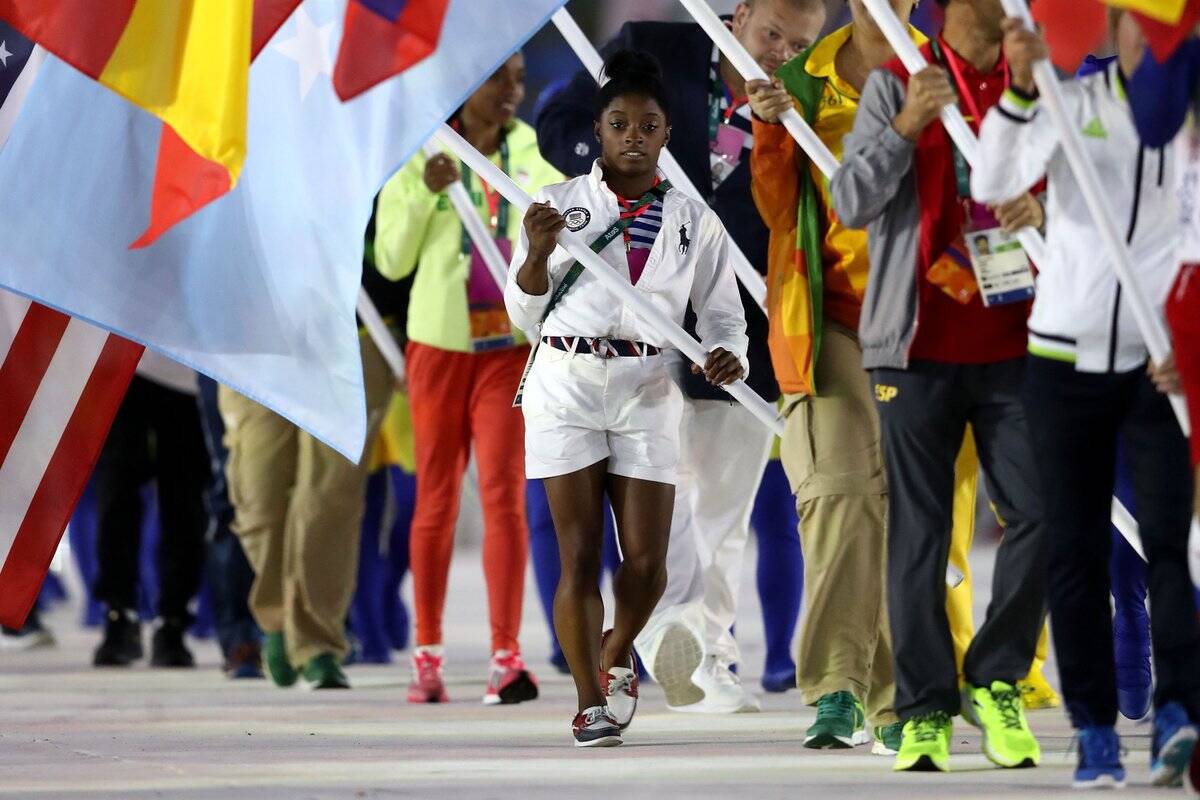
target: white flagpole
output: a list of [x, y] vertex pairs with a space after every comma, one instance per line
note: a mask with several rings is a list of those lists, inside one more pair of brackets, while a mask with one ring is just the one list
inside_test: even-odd
[[[929, 65], [911, 39], [909, 33], [886, 0], [862, 0], [893, 49], [911, 74], [916, 74]], [[973, 166], [978, 158], [978, 141], [955, 104], [942, 109], [941, 120], [966, 160]], [[1111, 522], [1135, 550], [1145, 558], [1136, 521], [1120, 501], [1114, 495]], [[1026, 228], [1018, 233], [1018, 239], [1034, 262], [1044, 261], [1045, 243], [1041, 236], [1034, 229]]]
[[[716, 13], [705, 0], [679, 0], [694, 19], [706, 32], [725, 56], [746, 80], [771, 80], [768, 75], [738, 41]], [[780, 120], [795, 140], [826, 177], [831, 177], [839, 165], [835, 157], [796, 110], [792, 108], [784, 113]]]
[[[502, 291], [506, 283], [508, 264], [492, 236], [483, 223], [462, 181], [457, 179], [446, 188], [451, 203], [474, 245], [479, 251], [497, 287]], [[442, 152], [434, 142], [430, 141], [423, 145], [423, 151], [428, 158], [437, 155]]]
[[[559, 246], [564, 248], [602, 284], [620, 300], [633, 308], [637, 315], [695, 363], [704, 365], [707, 355], [700, 343], [676, 324], [598, 256], [578, 234], [565, 230], [558, 235]], [[503, 195], [524, 213], [534, 200], [529, 195], [449, 126], [443, 125], [437, 135], [442, 142]], [[741, 380], [723, 388], [777, 435], [782, 435], [783, 427], [777, 415], [776, 407], [756, 394]]]
[[396, 380], [402, 384], [406, 379], [406, 364], [405, 359], [396, 341], [364, 288], [360, 287], [356, 305], [357, 312], [369, 334], [392, 371]]
[[[602, 57], [563, 6], [551, 18], [563, 37], [575, 52], [589, 74], [599, 80], [603, 65]], [[739, 280], [762, 310], [766, 311], [767, 288], [763, 277], [752, 265], [733, 239], [729, 235], [729, 250], [734, 271]], [[665, 148], [660, 155], [659, 166], [672, 184], [696, 200], [707, 202], [671, 153]]]
[[[1154, 362], [1161, 363], [1171, 352], [1171, 342], [1163, 319], [1155, 312], [1134, 276], [1133, 263], [1128, 247], [1120, 236], [1111, 207], [1105, 198], [1099, 175], [1086, 153], [1081, 136], [1070, 120], [1061, 86], [1049, 59], [1044, 59], [1033, 65], [1034, 78], [1043, 103], [1058, 132], [1069, 165], [1076, 178], [1090, 213], [1114, 266], [1120, 284], [1128, 300], [1136, 322]], [[1024, 3], [1017, 0], [1001, 0], [1006, 12], [1011, 17], [1021, 18], [1032, 31], [1033, 22]], [[1191, 433], [1185, 400], [1182, 395], [1168, 395], [1184, 434]]]
[[[894, 51], [910, 74], [916, 74], [927, 67], [928, 63], [911, 39], [909, 32], [886, 0], [862, 0]], [[978, 141], [956, 105], [948, 105], [941, 111], [941, 122], [969, 165], [974, 166], [978, 159]], [[1017, 233], [1017, 238], [1034, 263], [1045, 261], [1045, 241], [1034, 228], [1024, 228]]]

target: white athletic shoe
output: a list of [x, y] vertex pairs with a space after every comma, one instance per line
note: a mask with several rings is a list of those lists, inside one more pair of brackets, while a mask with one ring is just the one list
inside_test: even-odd
[[715, 656], [707, 656], [691, 678], [692, 682], [703, 690], [704, 698], [698, 702], [681, 706], [669, 705], [671, 710], [680, 712], [718, 714], [757, 712], [761, 710], [761, 702], [758, 697], [747, 691], [736, 674], [732, 672], [727, 664], [723, 663]]
[[676, 623], [666, 627], [655, 654], [652, 675], [663, 689], [668, 707], [681, 707], [699, 703], [705, 699], [705, 691], [693, 681], [693, 676], [702, 664], [703, 658], [701, 644], [698, 638], [683, 624]]

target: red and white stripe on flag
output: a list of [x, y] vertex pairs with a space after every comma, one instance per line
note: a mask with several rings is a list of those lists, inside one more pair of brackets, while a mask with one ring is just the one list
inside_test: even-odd
[[34, 603], [62, 535], [95, 464], [110, 427], [143, 351], [142, 346], [82, 321], [0, 289], [0, 624], [20, 628]]

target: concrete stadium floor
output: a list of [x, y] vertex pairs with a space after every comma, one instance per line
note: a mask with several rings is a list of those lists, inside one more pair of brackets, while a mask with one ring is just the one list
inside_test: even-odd
[[[951, 775], [893, 774], [890, 758], [872, 756], [866, 747], [850, 751], [806, 751], [800, 743], [814, 710], [802, 707], [796, 692], [766, 696], [764, 713], [714, 717], [667, 713], [658, 687], [644, 686], [641, 710], [622, 748], [593, 751], [573, 749], [568, 726], [575, 707], [572, 684], [548, 667], [545, 625], [530, 582], [523, 639], [526, 656], [542, 681], [542, 699], [515, 707], [482, 707], [487, 631], [478, 551], [465, 551], [455, 561], [447, 613], [449, 706], [413, 706], [406, 704], [407, 657], [392, 665], [351, 667], [352, 692], [277, 690], [264, 681], [229, 681], [222, 676], [214, 642], [194, 642], [201, 667], [195, 671], [94, 670], [89, 661], [99, 633], [78, 628], [75, 609], [55, 610], [47, 620], [59, 636], [58, 648], [24, 653], [0, 652], [0, 798], [92, 800], [275, 798], [301, 800], [335, 798], [639, 798], [956, 797], [1074, 797], [1069, 785], [1074, 761], [1070, 729], [1061, 711], [1042, 711], [1030, 716], [1045, 752], [1041, 768], [1008, 772], [993, 768], [979, 753], [979, 736], [958, 718]], [[1149, 727], [1125, 723], [1122, 731], [1131, 786], [1121, 796], [1182, 796], [1181, 792], [1148, 788]], [[761, 622], [753, 589], [752, 554], [744, 583], [744, 614], [738, 630], [744, 645], [744, 675], [755, 688], [762, 663]], [[983, 544], [977, 548], [977, 619], [986, 605], [991, 553]]]

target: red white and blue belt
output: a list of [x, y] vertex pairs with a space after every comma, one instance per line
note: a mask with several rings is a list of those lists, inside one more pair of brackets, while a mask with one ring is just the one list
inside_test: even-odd
[[642, 342], [619, 339], [567, 336], [544, 336], [542, 342], [555, 349], [568, 352], [591, 354], [602, 358], [623, 357], [638, 357], [658, 355], [662, 348]]

